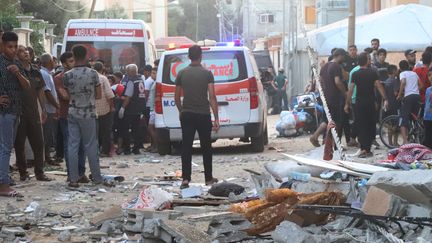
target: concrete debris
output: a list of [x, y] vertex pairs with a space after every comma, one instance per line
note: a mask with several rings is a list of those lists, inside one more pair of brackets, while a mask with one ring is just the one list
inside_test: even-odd
[[307, 182], [299, 181], [294, 181], [292, 184], [291, 189], [298, 192], [306, 193], [327, 192], [337, 191], [343, 193], [344, 195], [348, 195], [350, 190], [350, 186], [349, 182], [338, 182], [330, 180], [325, 180], [317, 178], [312, 178], [311, 180]]
[[276, 229], [271, 235], [273, 239], [276, 243], [289, 243], [291, 242], [302, 243], [317, 242], [313, 235], [304, 231], [301, 227], [296, 224], [289, 221], [283, 221], [280, 225], [276, 227]]
[[181, 194], [182, 198], [192, 198], [201, 196], [203, 193], [202, 188], [198, 186], [192, 186], [188, 188], [186, 188], [181, 190]]
[[374, 186], [369, 188], [366, 199], [363, 205], [362, 212], [369, 215], [384, 216], [403, 216], [405, 212], [406, 208], [406, 201], [399, 197], [395, 195], [386, 192]]
[[431, 217], [431, 210], [430, 208], [426, 208], [423, 206], [412, 204], [411, 204], [407, 206], [407, 216], [410, 217]]
[[63, 231], [59, 234], [57, 239], [61, 242], [69, 242], [71, 239], [71, 233], [67, 230], [65, 231]]
[[366, 185], [370, 186], [374, 186], [383, 190], [387, 192], [398, 196], [406, 200], [411, 203], [416, 204], [423, 204], [429, 207], [432, 207], [432, 173], [428, 170], [412, 170], [408, 171], [396, 171], [380, 172], [374, 173]]
[[27, 235], [26, 234], [26, 231], [21, 227], [2, 227], [1, 232], [2, 233], [6, 235], [23, 236]]

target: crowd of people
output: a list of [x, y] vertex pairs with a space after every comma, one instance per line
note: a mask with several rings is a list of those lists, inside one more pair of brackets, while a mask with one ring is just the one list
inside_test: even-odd
[[[331, 117], [335, 125], [339, 138], [345, 135], [347, 146], [359, 147], [358, 157], [365, 158], [373, 156], [371, 150], [372, 146], [379, 146], [375, 139], [377, 131], [377, 125], [382, 119], [391, 115], [398, 115], [400, 131], [404, 144], [408, 144], [408, 133], [411, 119], [417, 116], [423, 118], [425, 130], [423, 145], [432, 148], [432, 108], [431, 99], [432, 89], [431, 85], [432, 77], [432, 46], [427, 47], [421, 55], [421, 60], [417, 62], [417, 54], [415, 50], [408, 49], [404, 53], [406, 59], [399, 61], [398, 66], [387, 63], [387, 50], [380, 46], [380, 39], [371, 39], [371, 46], [359, 54], [356, 45], [351, 45], [346, 53], [345, 49], [334, 48], [327, 62], [321, 62], [320, 81]], [[322, 114], [322, 122], [316, 131], [309, 139], [314, 146], [320, 146], [319, 139], [320, 135], [325, 133], [327, 126], [326, 114]], [[314, 79], [306, 92], [317, 92]], [[389, 141], [396, 145], [398, 141]]]
[[[36, 58], [32, 49], [18, 44], [17, 33], [0, 31], [2, 41], [0, 47], [0, 196], [22, 196], [11, 187], [15, 184], [10, 175], [12, 169], [18, 170], [20, 182], [30, 180], [28, 167], [33, 167], [36, 181], [49, 181], [53, 179], [44, 174], [44, 165], [59, 166], [64, 160], [66, 164], [68, 186], [72, 188], [79, 187], [79, 183], [108, 184], [101, 174], [99, 157], [111, 157], [115, 153], [119, 155], [138, 154], [142, 151], [157, 153], [157, 142], [154, 107], [155, 97], [155, 82], [158, 64], [158, 59], [153, 65], [146, 65], [140, 75], [138, 65], [130, 64], [125, 67], [125, 75], [121, 72], [107, 73], [103, 60], [89, 61], [86, 47], [79, 45], [74, 46], [71, 52], [64, 52], [60, 58], [61, 65], [57, 64], [56, 60], [52, 55], [45, 53]], [[13, 148], [15, 149], [16, 165], [11, 166], [10, 160]], [[91, 176], [86, 176], [85, 160], [88, 160]]]

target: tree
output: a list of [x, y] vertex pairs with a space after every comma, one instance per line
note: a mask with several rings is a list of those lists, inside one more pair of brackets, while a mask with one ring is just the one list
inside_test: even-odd
[[118, 19], [127, 19], [128, 17], [128, 16], [123, 7], [116, 3], [112, 7], [99, 12], [95, 12], [95, 18]]
[[62, 35], [67, 22], [70, 19], [79, 18], [83, 17], [87, 10], [79, 1], [55, 0], [20, 0], [22, 11], [25, 13], [29, 13], [35, 17], [39, 19], [43, 19], [57, 25], [54, 31], [56, 35]]
[[18, 2], [15, 0], [0, 0], [0, 6], [3, 6], [0, 10], [0, 28], [6, 31], [10, 31], [11, 30], [15, 27], [19, 27], [19, 23], [16, 18], [20, 10]]
[[[218, 28], [217, 9], [215, 8], [216, 0], [179, 0], [179, 4], [178, 7], [171, 7], [169, 10], [169, 17], [168, 32], [170, 36], [177, 35], [182, 36], [186, 36], [196, 41], [206, 39], [218, 40], [219, 33]], [[198, 16], [197, 13], [197, 4], [198, 6]]]

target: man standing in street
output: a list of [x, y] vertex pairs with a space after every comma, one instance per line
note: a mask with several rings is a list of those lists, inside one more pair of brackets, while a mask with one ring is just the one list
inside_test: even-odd
[[[273, 82], [273, 86], [277, 91], [277, 104], [281, 110], [288, 110], [288, 100], [286, 90], [288, 83], [287, 77], [284, 74], [284, 70], [283, 68], [279, 68], [279, 70], [278, 74], [275, 78]], [[282, 106], [282, 100], [283, 102], [283, 109]]]
[[93, 181], [96, 185], [103, 182], [101, 174], [98, 153], [98, 146], [96, 130], [96, 106], [95, 108], [96, 99], [101, 99], [101, 86], [97, 72], [87, 67], [87, 49], [81, 45], [77, 45], [72, 50], [75, 61], [75, 67], [64, 74], [63, 81], [65, 87], [68, 92], [70, 100], [69, 104], [68, 121], [68, 126], [69, 136], [68, 145], [69, 169], [70, 173], [69, 177], [70, 181], [69, 186], [73, 188], [79, 187], [78, 153], [81, 141], [83, 144], [88, 158]]
[[51, 55], [47, 53], [41, 55], [40, 59], [41, 65], [41, 73], [45, 83], [45, 93], [47, 100], [45, 107], [47, 113], [47, 117], [45, 123], [43, 127], [45, 146], [45, 161], [49, 164], [54, 164], [50, 155], [51, 149], [54, 148], [57, 140], [57, 134], [56, 136], [58, 126], [57, 121], [57, 111], [59, 108], [57, 94], [54, 83], [51, 73], [55, 65], [53, 59]]
[[140, 131], [140, 117], [143, 113], [146, 106], [144, 81], [141, 75], [138, 74], [138, 69], [137, 65], [133, 64], [129, 64], [126, 68], [127, 72], [128, 80], [125, 91], [123, 96], [124, 98], [122, 105], [118, 113], [119, 120], [120, 134], [121, 138], [123, 138], [123, 148], [119, 147], [117, 154], [121, 154], [123, 151], [125, 155], [130, 155], [130, 136], [129, 129], [133, 130], [132, 131], [133, 140], [134, 145], [132, 151], [136, 155], [140, 154], [140, 147], [143, 141]]
[[412, 71], [413, 71], [414, 68], [416, 64], [416, 51], [411, 49], [407, 49], [409, 50], [406, 50], [404, 54], [405, 54], [406, 60], [409, 64], [409, 70]]
[[[206, 185], [210, 186], [217, 183], [217, 179], [213, 177], [212, 168], [212, 150], [211, 139], [212, 123], [211, 119], [210, 106], [213, 112], [214, 118], [213, 128], [217, 132], [220, 126], [219, 124], [218, 107], [214, 85], [214, 77], [212, 73], [201, 65], [202, 57], [202, 50], [200, 46], [195, 45], [190, 47], [188, 52], [191, 63], [188, 67], [179, 72], [176, 78], [175, 102], [179, 112], [182, 131], [182, 173], [183, 181], [180, 188], [188, 188], [191, 180], [192, 149], [195, 133], [198, 132], [203, 156], [205, 179]], [[183, 102], [181, 100], [182, 93], [184, 97]]]
[[377, 63], [378, 63], [378, 51], [380, 47], [380, 40], [376, 38], [375, 38], [371, 40], [371, 47], [372, 51], [371, 56], [371, 62], [373, 65]]
[[[55, 85], [59, 100], [59, 104], [60, 108], [58, 114], [59, 130], [58, 132], [62, 134], [63, 144], [64, 158], [65, 158], [68, 175], [70, 175], [69, 167], [68, 146], [69, 133], [68, 132], [68, 120], [69, 100], [69, 96], [63, 84], [63, 78], [65, 73], [73, 68], [75, 63], [74, 58], [72, 52], [65, 52], [59, 57], [63, 67], [63, 71], [54, 77]], [[80, 178], [78, 182], [81, 183], [88, 183], [89, 181], [88, 177], [85, 174], [85, 160], [84, 147], [81, 142], [78, 154], [78, 160], [79, 176]]]
[[102, 95], [101, 99], [96, 100], [96, 105], [98, 128], [99, 145], [101, 148], [100, 157], [111, 157], [110, 153], [112, 142], [112, 135], [111, 137], [113, 120], [114, 105], [113, 103], [114, 93], [112, 92], [110, 84], [106, 76], [103, 75], [104, 67], [101, 62], [97, 62], [94, 64], [94, 68], [98, 73], [99, 78], [101, 85], [102, 91]]
[[[385, 110], [388, 106], [387, 97], [384, 88], [379, 79], [377, 72], [369, 67], [370, 61], [370, 57], [366, 52], [359, 55], [359, 61], [360, 69], [352, 75], [352, 82], [350, 85], [348, 93], [348, 97], [352, 96], [355, 85], [357, 89], [356, 104], [355, 109], [357, 129], [360, 131], [358, 135], [361, 151], [358, 158], [365, 158], [372, 157], [371, 147], [375, 138], [376, 130], [375, 123], [376, 125], [375, 114], [376, 110], [373, 109], [375, 100], [374, 91], [376, 86], [384, 100], [384, 104]], [[344, 110], [348, 114], [351, 106], [351, 99], [346, 99], [346, 102]]]
[[9, 167], [11, 152], [13, 147], [15, 128], [18, 121], [22, 106], [21, 93], [23, 89], [30, 89], [30, 84], [26, 77], [24, 72], [18, 68], [18, 63], [15, 59], [17, 54], [18, 44], [18, 37], [16, 33], [12, 32], [7, 32], [3, 34], [2, 39], [3, 52], [0, 56], [0, 196], [11, 197], [21, 197], [23, 196], [10, 187]]
[[[30, 56], [26, 47], [20, 45], [18, 48], [18, 60], [23, 68], [30, 83], [30, 88], [23, 91], [22, 102], [22, 112], [16, 136], [15, 145], [16, 162], [19, 172], [21, 181], [27, 180], [30, 178], [27, 172], [27, 162], [25, 154], [25, 142], [27, 137], [34, 155], [34, 168], [36, 179], [40, 181], [52, 181], [44, 173], [43, 169], [44, 165], [44, 144], [42, 128], [42, 120], [46, 118], [46, 113], [44, 103], [44, 93], [45, 83], [39, 70], [35, 66], [30, 63]], [[39, 103], [42, 110], [43, 111], [39, 111]]]
[[358, 58], [357, 51], [358, 53], [357, 46], [355, 45], [350, 45], [348, 50], [348, 54], [345, 58], [345, 60], [343, 64], [343, 67], [346, 72], [350, 73], [352, 69], [358, 65]]
[[343, 63], [345, 55], [345, 49], [336, 49], [333, 54], [333, 59], [322, 67], [320, 73], [320, 79], [329, 111], [332, 119], [335, 122], [338, 135], [340, 138], [342, 135], [342, 114], [341, 114], [344, 105], [343, 101], [346, 96], [347, 89], [343, 77], [341, 64]]

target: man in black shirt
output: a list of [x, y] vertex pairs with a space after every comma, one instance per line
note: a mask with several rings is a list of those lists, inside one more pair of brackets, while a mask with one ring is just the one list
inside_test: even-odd
[[[377, 88], [384, 99], [384, 103], [385, 111], [388, 106], [387, 98], [383, 87], [376, 72], [368, 67], [370, 63], [370, 56], [366, 53], [359, 54], [359, 65], [362, 67], [352, 75], [352, 82], [350, 85], [348, 93], [348, 97], [352, 97], [353, 91], [355, 86], [357, 87], [357, 91], [355, 111], [356, 123], [359, 132], [358, 136], [360, 145], [361, 152], [358, 158], [363, 158], [372, 157], [371, 146], [375, 138], [376, 129], [375, 124], [375, 113], [374, 104], [375, 100], [373, 95], [375, 87]], [[351, 99], [346, 99], [346, 102], [344, 110], [348, 114], [351, 106]]]
[[343, 105], [342, 99], [346, 96], [346, 87], [343, 76], [341, 64], [343, 63], [345, 55], [345, 51], [342, 49], [337, 49], [333, 53], [333, 57], [331, 61], [327, 63], [321, 68], [320, 75], [320, 80], [322, 84], [323, 89], [325, 98], [329, 109], [332, 120], [335, 122], [337, 131], [339, 136], [341, 136], [341, 127], [342, 115], [341, 113]]
[[358, 65], [358, 59], [357, 50], [357, 46], [355, 45], [350, 45], [348, 50], [348, 54], [345, 58], [343, 65], [344, 70], [349, 73], [352, 69]]

